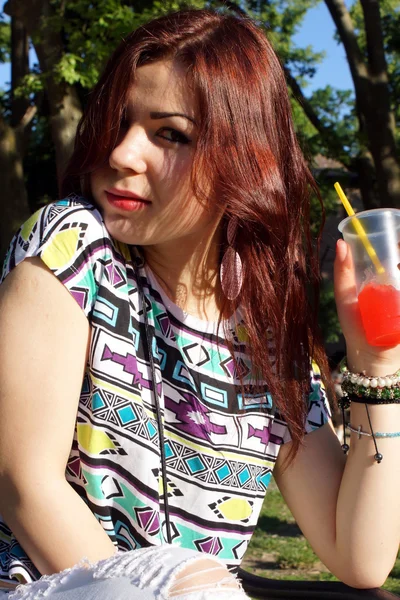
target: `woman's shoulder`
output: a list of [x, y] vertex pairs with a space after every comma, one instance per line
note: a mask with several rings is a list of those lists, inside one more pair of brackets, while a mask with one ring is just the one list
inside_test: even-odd
[[99, 257], [117, 252], [121, 253], [118, 243], [112, 239], [105, 226], [101, 213], [94, 204], [82, 197], [76, 196], [72, 196], [47, 204], [38, 210], [22, 225], [15, 235], [10, 245], [6, 259], [6, 263], [11, 259], [12, 263], [18, 263], [21, 259], [38, 255], [47, 263], [46, 257], [55, 267], [59, 262], [66, 263], [80, 255], [89, 256], [93, 254]]
[[60, 230], [65, 231], [68, 229], [76, 229], [80, 228], [82, 233], [87, 231], [89, 226], [94, 234], [109, 237], [101, 213], [95, 205], [85, 198], [75, 195], [69, 197], [52, 202], [39, 209], [25, 222], [20, 231], [26, 237], [32, 234], [33, 230], [39, 229], [38, 233], [48, 238], [55, 232]]
[[8, 249], [0, 279], [0, 284], [16, 266], [27, 258], [38, 257], [75, 296], [79, 295], [80, 303], [88, 315], [96, 301], [98, 289], [109, 272], [114, 272], [116, 263], [122, 273], [129, 258], [128, 251], [112, 239], [105, 226], [101, 213], [90, 201], [77, 196], [70, 197], [47, 204], [31, 216], [20, 228], [14, 237]]

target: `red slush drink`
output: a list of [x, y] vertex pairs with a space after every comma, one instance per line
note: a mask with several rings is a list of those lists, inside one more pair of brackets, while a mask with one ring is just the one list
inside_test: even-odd
[[394, 346], [400, 344], [400, 291], [391, 285], [384, 285], [371, 282], [366, 285], [359, 294], [358, 300], [363, 324], [367, 339], [370, 344], [376, 346]]

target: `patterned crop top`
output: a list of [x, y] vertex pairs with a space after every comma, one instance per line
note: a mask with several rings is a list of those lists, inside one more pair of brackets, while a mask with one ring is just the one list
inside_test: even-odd
[[[5, 262], [1, 282], [23, 258], [38, 256], [64, 285], [87, 316], [91, 326], [90, 350], [80, 397], [73, 443], [65, 472], [68, 482], [85, 501], [114, 543], [122, 551], [164, 543], [166, 539], [158, 431], [152, 388], [153, 384], [144, 329], [143, 308], [138, 289], [136, 272], [140, 277], [145, 296], [149, 327], [152, 333], [152, 348], [164, 426], [164, 437], [172, 543], [218, 556], [231, 568], [239, 565], [254, 530], [280, 447], [290, 439], [288, 428], [277, 412], [270, 393], [241, 395], [240, 376], [245, 380], [250, 370], [245, 348], [246, 332], [242, 323], [226, 327], [235, 351], [236, 363], [232, 359], [224, 332], [216, 323], [203, 321], [185, 313], [169, 300], [151, 272], [142, 262], [135, 271], [133, 249], [111, 238], [97, 209], [83, 198], [71, 197], [48, 205], [34, 214], [20, 229], [12, 241]], [[37, 579], [40, 575], [0, 515], [0, 578]], [[310, 384], [305, 432], [311, 432], [329, 420], [329, 408], [317, 368], [310, 371]]]

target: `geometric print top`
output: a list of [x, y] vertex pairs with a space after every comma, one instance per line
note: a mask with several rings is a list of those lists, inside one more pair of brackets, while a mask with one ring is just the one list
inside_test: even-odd
[[[82, 198], [73, 196], [41, 208], [23, 225], [12, 240], [5, 262], [1, 280], [26, 257], [38, 256], [70, 292], [89, 320], [91, 327], [90, 351], [80, 396], [73, 443], [66, 468], [66, 480], [83, 499], [120, 551], [165, 543], [166, 535], [159, 439], [142, 305], [137, 283], [138, 272], [144, 293], [163, 424], [170, 523], [173, 544], [218, 556], [232, 569], [239, 565], [254, 530], [280, 446], [291, 439], [288, 428], [275, 409], [269, 392], [253, 394], [249, 384], [243, 397], [240, 379], [248, 385], [249, 362], [245, 349], [246, 332], [237, 314], [234, 325], [227, 323], [228, 343], [223, 328], [186, 314], [168, 299], [147, 266], [138, 263], [138, 254], [134, 249], [111, 238], [97, 208]], [[31, 581], [41, 576], [0, 515], [0, 577]], [[309, 410], [305, 426], [307, 434], [329, 420], [329, 408], [317, 369], [310, 372]], [[233, 348], [236, 360], [232, 360], [229, 347]]]

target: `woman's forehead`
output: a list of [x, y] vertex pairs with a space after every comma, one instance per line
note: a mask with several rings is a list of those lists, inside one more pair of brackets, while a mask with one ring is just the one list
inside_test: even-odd
[[167, 112], [180, 112], [196, 119], [196, 96], [188, 84], [187, 77], [187, 69], [177, 61], [169, 60], [161, 60], [156, 62], [143, 65], [136, 70], [135, 79], [128, 93], [128, 103], [133, 105], [150, 106], [155, 106], [150, 110], [156, 110], [156, 106]]

